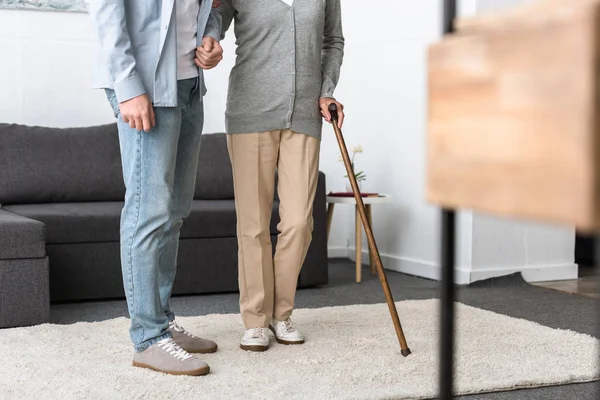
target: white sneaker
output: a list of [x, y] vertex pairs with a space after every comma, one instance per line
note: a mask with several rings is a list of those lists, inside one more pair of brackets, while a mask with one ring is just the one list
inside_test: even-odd
[[274, 318], [269, 328], [275, 335], [277, 342], [281, 344], [291, 345], [304, 344], [304, 337], [300, 331], [295, 327], [290, 318], [285, 321], [280, 321]]
[[249, 351], [262, 352], [267, 350], [269, 346], [269, 340], [267, 328], [252, 328], [246, 330], [240, 344], [240, 348], [244, 350]]

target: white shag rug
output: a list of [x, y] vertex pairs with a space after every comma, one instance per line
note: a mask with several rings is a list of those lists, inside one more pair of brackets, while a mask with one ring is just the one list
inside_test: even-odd
[[[180, 318], [179, 322], [189, 330], [217, 340], [220, 346], [218, 353], [203, 357], [211, 365], [211, 374], [205, 377], [173, 377], [130, 366], [132, 353], [127, 334], [128, 320], [124, 318], [92, 323], [78, 323], [71, 325], [43, 325], [34, 327], [0, 330], [0, 398], [5, 399], [352, 399], [408, 399], [433, 398], [437, 395], [438, 347], [438, 300], [398, 302], [398, 309], [412, 354], [406, 358], [401, 356], [386, 304], [348, 306], [297, 310], [293, 317], [308, 339], [303, 346], [283, 346], [272, 341], [272, 347], [265, 353], [244, 352], [238, 348], [242, 328], [238, 314]], [[458, 321], [457, 370], [456, 390], [461, 394], [590, 381], [598, 379], [598, 340], [587, 335], [545, 327], [535, 323], [457, 304]]]

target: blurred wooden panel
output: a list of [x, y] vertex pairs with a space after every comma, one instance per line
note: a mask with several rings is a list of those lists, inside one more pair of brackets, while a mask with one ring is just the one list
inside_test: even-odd
[[458, 22], [459, 32], [430, 47], [429, 55], [429, 96], [427, 197], [431, 202], [448, 207], [475, 209], [496, 214], [575, 225], [584, 231], [597, 227], [598, 169], [598, 67], [599, 45], [598, 12], [600, 1], [590, 0], [560, 1], [546, 0], [506, 12]]

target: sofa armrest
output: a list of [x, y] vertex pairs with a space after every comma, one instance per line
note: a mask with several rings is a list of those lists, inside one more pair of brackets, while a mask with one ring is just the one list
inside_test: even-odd
[[0, 208], [0, 260], [39, 258], [45, 257], [45, 225], [41, 222], [30, 219], [10, 212]]

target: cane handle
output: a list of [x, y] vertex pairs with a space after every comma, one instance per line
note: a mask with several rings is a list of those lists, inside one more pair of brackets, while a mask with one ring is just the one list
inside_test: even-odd
[[338, 119], [338, 111], [337, 106], [335, 103], [331, 103], [328, 108], [331, 115], [332, 122], [333, 121], [337, 121]]

